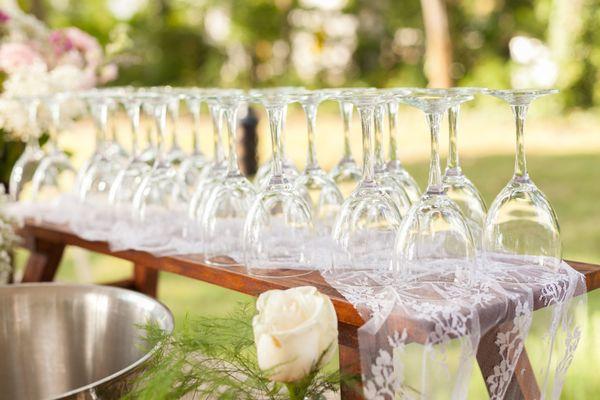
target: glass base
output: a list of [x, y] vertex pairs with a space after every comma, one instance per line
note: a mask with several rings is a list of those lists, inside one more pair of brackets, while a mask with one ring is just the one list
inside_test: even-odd
[[204, 256], [203, 261], [206, 265], [217, 267], [225, 267], [244, 266], [234, 259], [228, 256], [224, 255], [217, 255], [215, 256]]
[[310, 274], [315, 270], [305, 270], [285, 268], [255, 268], [247, 267], [248, 274], [255, 277], [270, 278], [290, 278], [304, 276]]

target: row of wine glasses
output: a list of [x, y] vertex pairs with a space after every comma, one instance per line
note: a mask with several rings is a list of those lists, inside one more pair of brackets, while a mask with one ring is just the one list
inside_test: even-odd
[[[471, 276], [478, 252], [492, 258], [515, 254], [529, 257], [526, 262], [553, 267], [562, 256], [557, 219], [545, 196], [538, 190], [527, 174], [523, 141], [524, 116], [531, 101], [552, 91], [489, 90], [476, 88], [431, 89], [402, 88], [388, 89], [362, 88], [309, 90], [295, 86], [244, 91], [238, 89], [153, 87], [149, 88], [124, 87], [10, 99], [21, 103], [27, 110], [30, 139], [10, 178], [10, 194], [18, 200], [27, 180], [31, 180], [32, 200], [50, 198], [42, 192], [65, 192], [64, 176], [71, 176], [72, 190], [82, 204], [106, 207], [137, 225], [172, 224], [175, 217], [186, 221], [181, 228], [181, 236], [197, 243], [208, 264], [219, 265], [245, 264], [256, 275], [287, 276], [304, 273], [312, 267], [330, 267], [334, 271], [398, 271], [404, 276], [428, 275], [437, 263], [456, 276]], [[458, 152], [458, 118], [460, 106], [478, 94], [488, 94], [507, 101], [514, 112], [517, 129], [517, 151], [514, 176], [492, 204], [488, 213], [480, 194], [460, 168]], [[424, 112], [432, 140], [429, 179], [423, 194], [400, 161], [398, 145], [398, 109], [401, 102]], [[253, 183], [243, 174], [237, 162], [238, 111], [250, 104], [261, 104], [267, 112], [273, 157], [259, 169]], [[91, 157], [76, 173], [66, 153], [58, 147], [58, 136], [64, 128], [60, 109], [83, 103], [96, 122], [96, 149]], [[344, 136], [344, 156], [329, 174], [322, 169], [316, 157], [317, 111], [323, 101], [334, 101], [339, 104]], [[305, 170], [300, 173], [285, 156], [283, 142], [287, 109], [290, 103], [299, 103], [307, 119], [307, 160]], [[363, 159], [361, 172], [351, 153], [349, 143], [350, 122], [354, 108], [358, 111], [362, 130]], [[201, 106], [207, 105], [213, 129], [213, 158], [209, 158], [200, 150]], [[185, 104], [192, 118], [193, 151], [189, 155], [181, 149], [180, 105]], [[131, 139], [128, 154], [119, 143], [115, 111], [123, 109], [130, 123]], [[439, 150], [441, 122], [447, 112], [449, 125], [449, 151], [446, 170], [442, 173]], [[49, 114], [50, 147], [44, 153], [38, 143], [40, 109]], [[389, 138], [389, 158], [385, 158], [383, 142], [386, 130]], [[223, 121], [227, 131], [227, 153], [223, 144]], [[140, 140], [145, 134], [147, 147], [141, 149]]]

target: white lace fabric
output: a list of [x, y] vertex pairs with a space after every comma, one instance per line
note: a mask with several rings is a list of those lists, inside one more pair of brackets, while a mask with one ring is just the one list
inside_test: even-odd
[[[554, 270], [537, 266], [514, 256], [496, 257], [481, 256], [474, 267], [475, 275], [469, 282], [456, 275], [457, 265], [447, 260], [433, 261], [421, 269], [426, 272], [417, 279], [402, 279], [393, 274], [370, 270], [322, 270], [322, 274], [328, 283], [342, 294], [359, 312], [366, 323], [358, 329], [358, 334], [364, 394], [367, 399], [466, 399], [469, 394], [469, 384], [475, 364], [479, 363], [491, 399], [512, 398], [513, 392], [520, 390], [516, 377], [526, 382], [535, 399], [558, 399], [570, 364], [579, 341], [586, 312], [585, 277], [563, 262]], [[202, 245], [195, 234], [182, 235], [188, 223], [183, 213], [149, 212], [153, 216], [142, 224], [134, 220], [128, 211], [102, 206], [82, 205], [72, 196], [64, 196], [52, 204], [15, 203], [7, 206], [8, 212], [17, 217], [68, 225], [77, 235], [88, 240], [107, 241], [113, 251], [129, 249], [146, 251], [159, 256], [202, 253]], [[307, 243], [314, 269], [330, 265], [333, 251], [329, 238], [319, 238]], [[525, 352], [530, 331], [536, 331], [536, 351]], [[241, 260], [242, 254], [231, 254], [232, 259]]]

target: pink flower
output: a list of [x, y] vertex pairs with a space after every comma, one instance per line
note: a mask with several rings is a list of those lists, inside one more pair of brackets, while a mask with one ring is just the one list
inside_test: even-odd
[[5, 12], [2, 10], [0, 10], [0, 24], [2, 24], [8, 22], [10, 19], [10, 15]]
[[82, 53], [87, 63], [95, 68], [99, 65], [102, 58], [102, 49], [95, 38], [87, 33], [75, 27], [65, 28], [63, 32], [74, 48]]
[[56, 30], [51, 32], [49, 36], [49, 40], [54, 50], [55, 56], [59, 57], [68, 52], [74, 48], [73, 44], [69, 37], [63, 31], [59, 30]]
[[23, 43], [9, 42], [10, 43], [5, 43], [0, 46], [0, 69], [10, 74], [34, 65], [42, 65], [46, 66], [42, 56], [33, 47]]

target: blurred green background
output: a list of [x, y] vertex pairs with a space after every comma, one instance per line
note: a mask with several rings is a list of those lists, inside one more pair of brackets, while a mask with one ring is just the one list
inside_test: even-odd
[[[120, 75], [114, 85], [184, 85], [253, 87], [274, 85], [335, 86], [420, 86], [559, 87], [562, 93], [533, 105], [526, 133], [530, 175], [550, 199], [557, 212], [561, 226], [565, 258], [600, 263], [600, 114], [596, 108], [600, 103], [600, 0], [361, 0], [19, 0], [20, 4], [53, 27], [74, 25], [98, 37], [105, 44], [129, 49], [119, 57]], [[480, 189], [488, 205], [510, 177], [514, 145], [513, 124], [509, 109], [500, 102], [484, 99], [466, 107], [461, 119], [461, 150], [464, 170]], [[163, 273], [158, 294], [180, 320], [186, 314], [222, 314], [247, 297], [211, 286]], [[589, 315], [583, 340], [568, 375], [562, 399], [592, 399], [600, 396], [600, 380], [594, 366], [600, 364], [600, 293], [589, 294]], [[108, 281], [129, 276], [131, 267], [118, 260], [69, 248], [58, 279], [83, 282]], [[408, 168], [424, 187], [427, 173], [428, 141], [422, 116], [418, 112], [402, 109], [402, 152]], [[324, 168], [331, 168], [341, 155], [341, 126], [335, 105], [321, 107], [318, 144], [319, 157]], [[289, 156], [301, 167], [305, 155], [304, 118], [298, 108], [291, 108], [286, 139]], [[77, 148], [79, 161], [92, 151], [93, 135], [89, 126], [63, 138], [65, 147]], [[262, 161], [270, 155], [263, 114], [259, 126], [259, 154]], [[473, 399], [482, 398], [484, 391], [481, 376], [475, 371]], [[360, 159], [359, 134], [356, 125], [353, 134], [353, 153]], [[207, 136], [202, 146], [210, 152]], [[20, 266], [26, 254], [19, 253]]]

